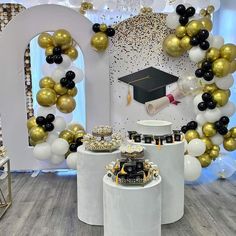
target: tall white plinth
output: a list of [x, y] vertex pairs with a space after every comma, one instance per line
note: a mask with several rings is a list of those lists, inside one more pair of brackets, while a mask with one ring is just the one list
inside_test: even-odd
[[103, 225], [103, 178], [106, 173], [105, 166], [111, 162], [116, 160], [120, 158], [120, 151], [118, 150], [111, 153], [103, 153], [86, 151], [83, 145], [78, 148], [79, 159], [78, 157], [77, 176], [77, 194], [78, 204], [77, 202], [78, 210], [78, 218], [82, 221], [88, 224], [93, 225]]
[[184, 213], [184, 142], [177, 142], [170, 144], [164, 144], [159, 150], [156, 145], [152, 144], [138, 143], [134, 143], [130, 141], [130, 143], [141, 145], [145, 147], [145, 158], [157, 164], [160, 170], [160, 174], [162, 177], [162, 224], [167, 224], [175, 222], [182, 218]]
[[161, 176], [143, 187], [141, 186], [126, 186], [118, 185], [111, 180], [112, 179], [104, 175], [103, 184], [103, 191], [104, 213], [104, 236], [161, 236]]

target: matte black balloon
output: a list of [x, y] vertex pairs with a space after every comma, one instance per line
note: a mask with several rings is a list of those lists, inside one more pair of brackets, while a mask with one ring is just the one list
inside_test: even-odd
[[54, 55], [61, 55], [62, 51], [61, 47], [54, 47], [53, 52]]
[[216, 129], [218, 130], [222, 128], [223, 126], [223, 125], [220, 121], [216, 121], [215, 124], [214, 124]]
[[185, 16], [180, 16], [179, 21], [179, 23], [183, 26], [184, 26], [188, 23], [189, 19], [188, 17], [184, 15]]
[[46, 122], [46, 121], [45, 117], [41, 116], [40, 116], [36, 118], [36, 123], [40, 126], [44, 125]]
[[212, 95], [209, 93], [203, 93], [202, 95], [202, 99], [205, 103], [206, 102], [212, 101]]
[[69, 150], [72, 152], [77, 152], [78, 145], [75, 143], [71, 143], [73, 144], [70, 144]]
[[204, 73], [204, 71], [203, 70], [199, 68], [199, 70], [198, 68], [195, 72], [196, 77], [200, 78], [203, 77]]
[[179, 4], [176, 8], [176, 13], [181, 16], [185, 15], [186, 11], [186, 9], [184, 5], [183, 4]]
[[198, 126], [197, 122], [196, 121], [192, 121], [188, 123], [187, 126], [188, 130], [196, 130]]
[[74, 72], [72, 71], [67, 71], [66, 76], [67, 79], [69, 80], [73, 80], [75, 77], [76, 76]]
[[182, 132], [185, 133], [189, 130], [188, 129], [187, 126], [182, 126], [181, 129]]
[[46, 121], [49, 123], [54, 121], [55, 120], [55, 116], [52, 114], [48, 114], [46, 117]]
[[69, 80], [65, 87], [68, 89], [73, 89], [75, 86], [75, 82], [73, 80]]
[[76, 140], [76, 144], [79, 146], [83, 145], [82, 138], [77, 138]]
[[207, 30], [203, 29], [199, 31], [198, 36], [201, 40], [202, 41], [206, 40], [209, 36], [209, 32]]
[[92, 28], [95, 33], [100, 32], [100, 24], [99, 23], [95, 23]]
[[212, 101], [209, 101], [207, 104], [208, 109], [212, 109], [211, 110], [216, 108], [216, 104], [217, 106], [216, 102]]
[[211, 81], [214, 77], [214, 75], [212, 71], [207, 71], [206, 73], [205, 71], [203, 78], [207, 81]]
[[228, 125], [230, 121], [230, 120], [227, 116], [223, 116], [222, 118], [221, 116], [220, 122], [224, 125]]
[[198, 104], [198, 109], [201, 111], [205, 111], [207, 108], [207, 104], [204, 102], [202, 102]]
[[224, 135], [225, 135], [229, 132], [228, 131], [227, 127], [223, 127], [225, 126], [222, 127], [218, 130], [217, 130], [219, 134]]
[[212, 63], [209, 61], [204, 61], [203, 63], [202, 61], [202, 65], [201, 68], [206, 71], [210, 70], [212, 67]]
[[54, 125], [51, 123], [46, 123], [44, 127], [44, 130], [49, 132], [54, 130]]
[[113, 28], [109, 27], [108, 27], [106, 32], [107, 36], [112, 37], [115, 35], [115, 30]]
[[186, 11], [186, 15], [189, 17], [195, 16], [194, 15], [196, 11], [194, 7], [188, 7]]
[[63, 61], [63, 59], [61, 55], [54, 55], [54, 62], [57, 64], [61, 64]]
[[200, 42], [200, 45], [199, 45], [202, 50], [208, 50], [210, 46], [210, 45], [208, 41], [204, 41]]
[[192, 37], [190, 40], [190, 44], [193, 46], [195, 46], [199, 45], [200, 41], [199, 41], [198, 37]]
[[53, 64], [54, 62], [54, 56], [52, 55], [48, 55], [46, 58], [46, 62], [49, 64]]
[[68, 85], [69, 80], [66, 78], [62, 78], [60, 81], [61, 86], [66, 87], [67, 83]]

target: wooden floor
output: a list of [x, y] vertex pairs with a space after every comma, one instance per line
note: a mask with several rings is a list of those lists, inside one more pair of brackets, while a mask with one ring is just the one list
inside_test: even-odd
[[[13, 205], [8, 211], [0, 222], [0, 236], [75, 236], [103, 236], [103, 227], [89, 226], [79, 221], [77, 217], [76, 175], [66, 176], [61, 176], [55, 173], [44, 173], [35, 178], [30, 177], [30, 173], [13, 173], [13, 191], [14, 201]], [[202, 185], [198, 183], [194, 185], [187, 185], [185, 189], [185, 215], [181, 220], [173, 224], [162, 226], [162, 236], [236, 236], [236, 174], [229, 180], [224, 181], [220, 180]]]

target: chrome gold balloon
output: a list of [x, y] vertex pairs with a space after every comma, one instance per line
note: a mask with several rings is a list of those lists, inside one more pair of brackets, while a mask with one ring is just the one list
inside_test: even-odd
[[54, 90], [55, 91], [57, 95], [63, 95], [67, 93], [68, 91], [69, 90], [65, 87], [64, 87], [59, 83], [57, 83], [56, 85], [55, 83]]
[[208, 151], [212, 149], [213, 148], [213, 144], [211, 140], [207, 137], [202, 137], [200, 138], [206, 145], [206, 150]]
[[68, 95], [64, 95], [60, 96], [57, 100], [57, 104], [56, 102], [57, 109], [63, 113], [70, 113], [74, 110], [76, 106], [76, 102], [75, 102], [74, 98]]
[[85, 131], [84, 127], [82, 125], [78, 124], [72, 124], [74, 123], [68, 125], [68, 129], [74, 133], [74, 134], [80, 131]]
[[207, 167], [211, 164], [212, 160], [209, 154], [205, 153], [204, 154], [198, 157], [199, 162], [200, 160], [201, 165], [203, 168]]
[[187, 142], [189, 142], [194, 139], [200, 138], [200, 136], [198, 132], [194, 130], [188, 130], [185, 134], [185, 138]]
[[207, 51], [206, 56], [207, 60], [213, 61], [217, 60], [220, 56], [220, 50], [216, 48], [212, 47]]
[[179, 38], [183, 38], [186, 34], [186, 30], [185, 26], [178, 26], [175, 31], [175, 35]]
[[74, 142], [74, 133], [71, 131], [69, 130], [65, 130], [63, 131], [59, 134], [59, 138], [61, 138], [67, 141], [69, 144]]
[[219, 151], [215, 150], [210, 150], [209, 153], [208, 153], [211, 159], [215, 160], [219, 155], [220, 154]]
[[231, 62], [230, 65], [230, 73], [234, 73], [236, 70], [236, 60], [235, 60]]
[[236, 138], [236, 127], [234, 127], [230, 129], [230, 133], [232, 138]]
[[45, 130], [41, 127], [37, 126], [36, 127], [32, 127], [30, 130], [29, 134], [30, 138], [33, 142], [45, 141], [48, 135], [48, 133], [44, 131]]
[[215, 83], [211, 84], [206, 84], [203, 89], [203, 92], [212, 93], [217, 90], [218, 90], [218, 88]]
[[223, 45], [220, 49], [220, 53], [221, 57], [229, 61], [229, 62], [233, 62], [231, 61], [235, 60], [236, 56], [236, 45], [232, 44], [227, 44]]
[[101, 25], [100, 23], [100, 31], [105, 32], [107, 31], [107, 27], [108, 28], [106, 24], [102, 23]]
[[223, 145], [225, 150], [230, 151], [235, 151], [236, 149], [236, 139], [234, 138], [228, 138], [224, 140]]
[[36, 119], [35, 117], [31, 117], [31, 118], [27, 120], [27, 127], [30, 132], [30, 129], [37, 126]]
[[43, 88], [39, 90], [36, 96], [37, 101], [39, 105], [48, 107], [52, 106], [56, 103], [57, 99], [57, 97], [56, 93], [53, 89], [47, 88]]
[[50, 77], [45, 77], [41, 79], [39, 83], [40, 88], [48, 88], [53, 89], [55, 84], [54, 80]]
[[65, 54], [69, 56], [71, 59], [72, 60], [76, 60], [78, 56], [78, 52], [76, 48], [72, 46], [73, 47], [68, 48], [65, 52]]
[[190, 43], [191, 38], [190, 37], [186, 35], [187, 36], [185, 36], [180, 40], [180, 44], [181, 48], [182, 48], [186, 51], [191, 49], [192, 47], [192, 45]]
[[180, 45], [180, 40], [175, 34], [171, 34], [169, 35], [164, 39], [163, 44], [163, 50], [169, 55], [173, 57], [178, 57], [184, 54], [185, 50]]
[[189, 22], [186, 27], [186, 31], [188, 36], [192, 37], [198, 34], [199, 31], [204, 27], [202, 23], [200, 23], [202, 22], [197, 20], [193, 20]]
[[210, 149], [216, 151], [220, 152], [220, 146], [218, 145], [213, 145], [212, 149]]
[[222, 58], [215, 60], [212, 65], [212, 70], [215, 76], [220, 77], [224, 77], [229, 74], [230, 70], [230, 62], [227, 60], [223, 58]]
[[203, 29], [208, 29], [206, 30], [211, 31], [213, 27], [213, 25], [212, 20], [208, 17], [204, 17], [200, 19], [199, 20], [203, 26]]
[[46, 56], [53, 55], [53, 52], [54, 46], [50, 46], [46, 48], [45, 53]]
[[53, 46], [53, 39], [51, 35], [49, 33], [45, 32], [43, 33], [41, 33], [38, 38], [38, 43], [40, 47], [45, 48], [52, 46]]
[[91, 45], [96, 51], [100, 52], [104, 51], [108, 48], [109, 42], [108, 36], [104, 33], [103, 32], [99, 32], [97, 33], [96, 33], [92, 36], [91, 41]]
[[79, 130], [81, 131], [76, 132], [74, 137], [75, 139], [75, 140], [79, 138], [79, 139], [83, 138], [84, 134], [85, 136], [85, 131], [83, 130]]
[[71, 34], [66, 30], [64, 29], [60, 29], [56, 31], [55, 31], [53, 35], [53, 42], [55, 46], [60, 46], [63, 50], [67, 49], [72, 46], [72, 38]]
[[212, 95], [213, 100], [217, 103], [217, 106], [223, 106], [227, 104], [225, 103], [227, 103], [229, 99], [229, 95], [227, 90], [223, 90], [217, 89], [219, 90], [214, 91]]
[[74, 89], [68, 89], [67, 94], [70, 96], [75, 97], [77, 95], [78, 91], [76, 87], [72, 88]]
[[214, 124], [210, 123], [205, 123], [202, 128], [203, 134], [207, 137], [211, 137], [215, 135], [216, 134], [216, 130]]

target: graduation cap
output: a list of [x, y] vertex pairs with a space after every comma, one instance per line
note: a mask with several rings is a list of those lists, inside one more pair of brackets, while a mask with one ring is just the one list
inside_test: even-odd
[[134, 88], [134, 99], [139, 102], [144, 104], [146, 102], [160, 98], [166, 95], [166, 86], [170, 84], [175, 83], [178, 79], [179, 78], [168, 73], [162, 71], [153, 67], [150, 67], [145, 69], [131, 74], [120, 78], [117, 80], [119, 80], [133, 86]]

